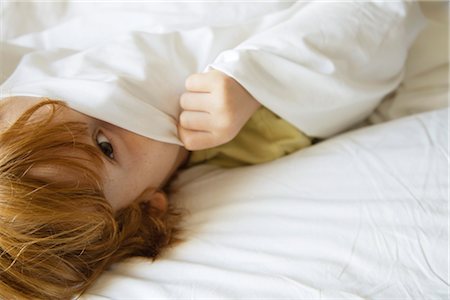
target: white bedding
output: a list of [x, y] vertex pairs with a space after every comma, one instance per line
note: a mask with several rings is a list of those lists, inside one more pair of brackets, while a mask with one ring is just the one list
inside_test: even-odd
[[[370, 123], [382, 123], [335, 137], [277, 161], [257, 166], [224, 170], [209, 166], [201, 166], [183, 172], [175, 182], [171, 199], [189, 210], [183, 225], [185, 242], [168, 251], [156, 262], [136, 258], [117, 264], [104, 274], [82, 299], [90, 300], [109, 299], [449, 299], [448, 219], [449, 215], [448, 82], [448, 20], [444, 16], [449, 6], [437, 2], [429, 7], [428, 26], [411, 49], [404, 80], [397, 92], [386, 99], [370, 118]], [[289, 3], [284, 1], [261, 3], [252, 1], [232, 4], [220, 3], [133, 3], [133, 11], [138, 7], [149, 16], [145, 26], [164, 31], [158, 24], [164, 24], [169, 28], [194, 28], [200, 25], [226, 25], [288, 7]], [[76, 14], [89, 15], [94, 4], [80, 2], [76, 3], [24, 2], [20, 3], [2, 2], [2, 41], [27, 41], [27, 34], [55, 26], [79, 26], [83, 24], [64, 22]], [[26, 49], [4, 47], [1, 58], [8, 57], [7, 63], [2, 62], [1, 82], [5, 79]], [[97, 2], [111, 12], [121, 4], [113, 2]], [[144, 25], [126, 21], [123, 26], [124, 31]], [[94, 40], [86, 30], [85, 44]], [[37, 48], [50, 41], [34, 41]], [[83, 47], [75, 42], [67, 47]]]
[[[263, 105], [310, 136], [323, 138], [332, 136], [367, 118], [384, 97], [395, 89], [404, 78], [404, 65], [410, 47], [425, 25], [425, 20], [418, 4], [414, 2], [396, 2], [356, 1], [349, 3], [315, 1], [293, 2], [287, 9], [275, 10], [260, 17], [236, 20], [226, 26], [202, 26], [189, 30], [192, 25], [187, 21], [184, 28], [162, 21], [160, 26], [150, 24], [152, 14], [145, 14], [133, 4], [114, 7], [91, 3], [92, 13], [78, 12], [76, 3], [66, 9], [75, 13], [43, 30], [7, 38], [3, 46], [7, 52], [17, 50], [28, 52], [14, 69], [13, 73], [0, 85], [0, 96], [34, 96], [62, 99], [73, 109], [147, 137], [163, 142], [182, 144], [177, 135], [177, 119], [180, 113], [179, 97], [184, 90], [184, 82], [190, 74], [212, 68], [223, 72], [236, 80]], [[210, 11], [217, 15], [225, 12]]]
[[413, 116], [366, 128], [332, 139], [268, 164], [229, 170], [203, 166], [185, 171], [176, 182], [173, 199], [192, 212], [185, 219], [185, 242], [168, 251], [161, 259], [152, 262], [137, 258], [116, 265], [104, 275], [83, 299], [95, 300], [100, 299], [447, 299], [448, 293], [448, 109]]

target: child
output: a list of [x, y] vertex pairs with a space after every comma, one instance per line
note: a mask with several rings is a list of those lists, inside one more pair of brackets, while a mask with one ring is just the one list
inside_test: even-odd
[[[180, 214], [168, 201], [163, 189], [179, 167], [209, 160], [226, 167], [268, 161], [306, 146], [311, 142], [308, 136], [322, 138], [330, 136], [365, 118], [382, 98], [400, 84], [406, 51], [423, 25], [415, 3], [376, 3], [360, 2], [348, 4], [314, 2], [305, 6], [300, 1], [288, 9], [272, 15], [262, 22], [256, 21], [237, 27], [196, 30], [155, 35], [135, 33], [113, 42], [80, 51], [66, 48], [38, 51], [25, 56], [2, 87], [0, 114], [0, 267], [0, 298], [24, 298], [65, 299], [83, 291], [111, 264], [131, 256], [156, 257], [161, 250], [175, 240]], [[202, 52], [194, 41], [200, 37], [207, 40], [204, 45], [212, 45], [197, 62], [207, 57], [207, 73], [197, 73], [206, 65], [182, 58]], [[276, 145], [276, 149], [265, 154], [266, 145]], [[203, 150], [194, 153], [188, 158], [188, 150]]]

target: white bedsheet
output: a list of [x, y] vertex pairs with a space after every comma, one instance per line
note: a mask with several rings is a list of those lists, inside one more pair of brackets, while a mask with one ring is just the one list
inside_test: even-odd
[[116, 265], [104, 274], [97, 283], [83, 299], [345, 299], [448, 299], [448, 119], [448, 109], [413, 116], [366, 128], [332, 139], [268, 164], [229, 170], [222, 170], [206, 165], [185, 171], [176, 182], [173, 199], [192, 212], [185, 219], [185, 242], [168, 251], [161, 259], [152, 262], [137, 258]]

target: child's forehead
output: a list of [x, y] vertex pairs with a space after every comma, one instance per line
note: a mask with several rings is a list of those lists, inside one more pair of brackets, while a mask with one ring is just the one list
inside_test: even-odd
[[[0, 99], [0, 134], [9, 143], [13, 145], [17, 145], [21, 143], [27, 147], [32, 147], [32, 152], [39, 151], [44, 154], [44, 158], [41, 162], [33, 163], [31, 167], [27, 169], [26, 174], [32, 178], [62, 184], [75, 183], [80, 186], [91, 183], [88, 172], [80, 172], [80, 170], [91, 170], [102, 171], [101, 164], [98, 164], [91, 154], [93, 150], [87, 151], [85, 145], [93, 146], [90, 135], [84, 133], [86, 128], [84, 122], [87, 117], [63, 105], [57, 107], [57, 113], [53, 115], [54, 107], [43, 102], [50, 99], [34, 97], [15, 97], [11, 98]], [[36, 118], [37, 123], [32, 122], [16, 126], [17, 131], [13, 135], [7, 134], [8, 129], [28, 110], [39, 104], [36, 111], [31, 110], [32, 114], [30, 119]], [[41, 134], [37, 139], [35, 133], [33, 125], [39, 126]], [[21, 139], [15, 139], [14, 137], [17, 132], [21, 134], [27, 132]], [[59, 163], [54, 163], [55, 158], [61, 159]], [[51, 120], [47, 122], [47, 113]], [[71, 127], [68, 122], [75, 122]], [[75, 162], [80, 167], [73, 167]], [[38, 156], [42, 159], [42, 154]], [[52, 132], [51, 136], [48, 132]], [[77, 147], [74, 145], [82, 145]], [[96, 147], [93, 148], [97, 151]]]
[[15, 122], [26, 110], [43, 101], [43, 98], [34, 97], [20, 96], [11, 97], [0, 99], [0, 128], [7, 128]]
[[[22, 96], [17, 96], [15, 97], [0, 99], [0, 130], [6, 130], [24, 113], [40, 103], [51, 100], [46, 98]], [[88, 124], [93, 122], [94, 119], [88, 116], [78, 112], [62, 104], [62, 102], [58, 102], [57, 113], [53, 114], [55, 111], [55, 105], [43, 105], [37, 108], [32, 114], [30, 120], [41, 117], [45, 117], [45, 114], [52, 115], [52, 120], [59, 122], [61, 121], [66, 122], [80, 122]]]
[[[35, 165], [27, 171], [27, 176], [31, 178], [42, 180], [49, 183], [75, 187], [92, 187], [93, 183], [87, 172], [82, 172], [78, 169], [74, 169], [73, 166], [69, 165], [42, 164], [40, 165]], [[81, 163], [86, 170], [95, 170], [100, 173], [97, 175], [101, 175], [101, 168], [95, 168], [87, 156], [79, 151], [72, 151], [71, 158], [74, 162]], [[100, 184], [100, 182], [96, 182], [94, 183]]]

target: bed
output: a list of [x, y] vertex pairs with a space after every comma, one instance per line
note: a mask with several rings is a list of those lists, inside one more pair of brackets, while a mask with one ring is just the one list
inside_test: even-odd
[[[248, 167], [225, 169], [209, 165], [198, 166], [181, 172], [171, 186], [170, 200], [189, 211], [183, 221], [183, 242], [167, 250], [156, 262], [137, 257], [112, 266], [81, 298], [85, 300], [118, 299], [449, 299], [449, 231], [448, 66], [448, 4], [443, 2], [421, 3], [429, 23], [411, 49], [403, 82], [396, 91], [387, 97], [364, 123], [306, 149], [269, 163]], [[194, 27], [199, 24], [218, 25], [236, 22], [290, 6], [289, 2], [256, 3], [251, 1], [229, 4], [216, 2], [134, 3], [134, 8], [145, 9], [149, 16], [147, 25], [163, 31], [161, 24], [174, 28]], [[112, 2], [86, 3], [18, 3], [2, 2], [3, 41], [19, 40], [27, 34], [60, 24], [78, 14], [87, 14], [95, 5], [108, 9], [117, 9], [121, 4]], [[2, 70], [3, 81], [25, 50], [21, 47], [9, 48], [1, 55], [8, 55], [9, 60]]]

